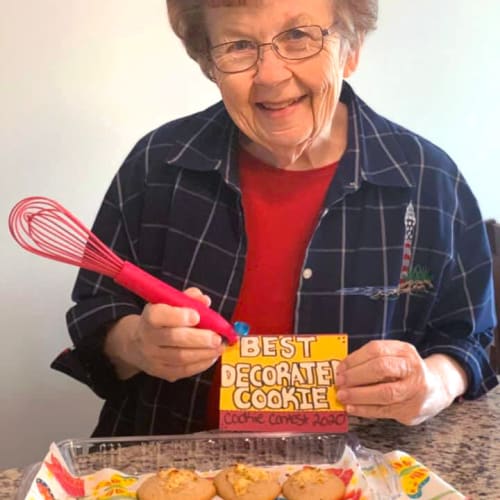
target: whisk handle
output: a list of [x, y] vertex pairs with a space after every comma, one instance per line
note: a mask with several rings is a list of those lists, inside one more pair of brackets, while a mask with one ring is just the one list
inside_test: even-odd
[[178, 307], [188, 307], [197, 310], [200, 315], [200, 321], [197, 327], [212, 330], [224, 337], [230, 345], [236, 343], [238, 337], [231, 324], [224, 319], [220, 314], [196, 300], [189, 297], [184, 293], [162, 281], [129, 262], [125, 261], [123, 266], [119, 272], [113, 278], [116, 283], [126, 288], [150, 303], [162, 303]]

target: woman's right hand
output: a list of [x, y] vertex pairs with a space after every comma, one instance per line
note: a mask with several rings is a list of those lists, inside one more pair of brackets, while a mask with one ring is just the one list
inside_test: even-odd
[[[104, 351], [113, 364], [120, 379], [126, 379], [142, 371], [152, 376], [164, 379], [171, 382], [197, 374], [207, 369], [214, 364], [225, 348], [221, 337], [213, 331], [195, 328], [200, 320], [198, 312], [192, 309], [171, 306], [163, 304], [147, 304], [141, 315], [131, 315], [123, 317], [114, 324], [109, 331], [105, 342]], [[211, 300], [197, 288], [191, 288], [184, 291], [187, 295], [209, 306]]]

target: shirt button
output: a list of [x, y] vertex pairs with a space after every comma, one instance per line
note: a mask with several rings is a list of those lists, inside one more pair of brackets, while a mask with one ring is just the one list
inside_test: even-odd
[[307, 280], [311, 278], [313, 274], [313, 273], [312, 269], [308, 268], [305, 268], [303, 272], [303, 278]]

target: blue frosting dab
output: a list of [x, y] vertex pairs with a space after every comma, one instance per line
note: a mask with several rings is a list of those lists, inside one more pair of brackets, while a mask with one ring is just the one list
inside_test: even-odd
[[238, 335], [239, 336], [248, 336], [248, 335], [250, 331], [250, 326], [246, 323], [242, 321], [237, 321], [233, 323], [234, 330]]

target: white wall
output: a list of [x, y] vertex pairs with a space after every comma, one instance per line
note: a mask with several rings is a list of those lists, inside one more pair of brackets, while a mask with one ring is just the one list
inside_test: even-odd
[[[0, 245], [2, 252], [0, 282], [2, 297], [0, 367], [0, 468], [25, 465], [42, 458], [50, 441], [90, 434], [101, 403], [87, 388], [47, 367], [56, 354], [69, 344], [64, 318], [76, 269], [39, 258], [20, 249], [9, 236], [6, 221], [11, 207], [22, 197], [38, 194], [54, 197], [90, 225], [109, 181], [126, 154], [140, 136], [160, 123], [202, 108], [217, 99], [217, 92], [187, 57], [167, 27], [163, 0], [1, 0], [0, 33], [1, 88], [0, 95], [0, 147], [2, 180]], [[496, 0], [381, 0], [380, 28], [368, 41], [358, 73], [352, 80], [359, 92], [373, 107], [440, 144], [458, 162], [480, 201], [485, 217], [500, 217], [497, 188], [500, 153], [494, 118], [500, 110], [498, 103], [500, 2]]]

